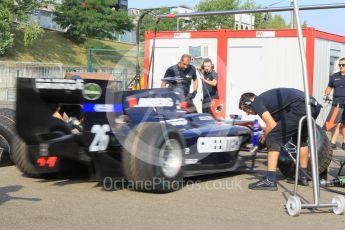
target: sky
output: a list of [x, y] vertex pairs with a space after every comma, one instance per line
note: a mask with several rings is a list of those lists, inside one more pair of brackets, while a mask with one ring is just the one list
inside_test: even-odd
[[[305, 11], [301, 11], [301, 20], [302, 22], [306, 21], [309, 27], [313, 27], [319, 30], [327, 32], [341, 35], [345, 36], [345, 8], [340, 9], [329, 9], [321, 10]], [[147, 8], [167, 6], [185, 5], [193, 7], [201, 0], [128, 0], [129, 8]], [[256, 4], [260, 4], [261, 6], [266, 7], [272, 4], [275, 4], [274, 7], [279, 6], [286, 6], [290, 5], [290, 0], [255, 0]], [[345, 0], [317, 0], [319, 1], [311, 0], [298, 0], [299, 5], [329, 4], [334, 3], [345, 3]], [[283, 16], [287, 23], [290, 21], [290, 12], [282, 12], [280, 13], [276, 13]]]

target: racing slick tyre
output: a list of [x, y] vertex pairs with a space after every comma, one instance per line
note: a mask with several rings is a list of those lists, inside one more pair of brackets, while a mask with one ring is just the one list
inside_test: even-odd
[[10, 118], [14, 123], [15, 117], [15, 110], [7, 108], [0, 108], [0, 116], [4, 116]]
[[16, 135], [13, 140], [11, 145], [12, 149], [12, 159], [15, 164], [19, 169], [22, 172], [27, 176], [35, 178], [43, 178], [44, 176], [38, 172], [34, 165], [32, 160], [30, 158], [30, 153], [29, 155], [27, 146], [21, 139], [18, 135]]
[[[15, 133], [11, 142], [11, 158], [13, 162], [19, 169], [24, 174], [29, 177], [46, 179], [44, 178], [52, 178], [56, 177], [56, 173], [40, 173], [37, 169], [34, 162], [34, 158], [33, 160], [30, 153], [31, 150], [21, 138], [16, 134]], [[65, 128], [59, 124], [57, 124], [52, 131], [57, 133], [58, 135], [62, 136], [67, 134], [60, 130], [62, 130], [66, 129], [67, 125], [67, 123]]]
[[165, 193], [175, 191], [181, 189], [183, 185], [182, 179], [183, 175], [184, 149], [185, 145], [183, 139], [176, 128], [170, 125], [159, 123], [141, 123], [134, 129], [126, 139], [125, 142], [122, 154], [122, 161], [123, 171], [129, 188], [135, 190], [148, 192]]
[[[23, 173], [33, 177], [41, 177], [34, 169], [33, 165], [23, 159], [22, 155], [23, 156], [27, 154], [26, 152], [22, 153], [21, 150], [26, 149], [26, 145], [17, 134], [15, 128], [15, 111], [10, 109], [0, 109], [0, 148], [5, 148], [1, 157], [1, 161], [2, 165], [9, 162], [2, 161], [5, 156], [12, 164], [14, 163]], [[29, 164], [31, 166], [26, 166]]]
[[[319, 167], [319, 174], [321, 174], [325, 172], [329, 166], [332, 159], [333, 153], [332, 148], [331, 150], [330, 142], [325, 132], [326, 131], [323, 131], [321, 127], [317, 125], [316, 128], [316, 137], [317, 151]], [[296, 176], [295, 175], [295, 164], [287, 152], [282, 149], [280, 153], [278, 167], [281, 173], [287, 178]], [[309, 159], [308, 167], [307, 171], [309, 176], [311, 176], [311, 166], [310, 161]], [[294, 159], [297, 156], [293, 155]]]
[[0, 111], [0, 167], [5, 166], [13, 165], [10, 154], [11, 152], [10, 144], [12, 140], [14, 135], [16, 135], [15, 130], [15, 111], [11, 109], [3, 108], [1, 108]]

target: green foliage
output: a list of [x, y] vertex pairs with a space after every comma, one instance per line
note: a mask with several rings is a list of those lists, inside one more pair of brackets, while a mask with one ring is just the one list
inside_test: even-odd
[[38, 38], [40, 33], [43, 33], [33, 24], [28, 22], [28, 17], [29, 13], [49, 3], [51, 0], [15, 0], [17, 1], [9, 0], [1, 0], [0, 3], [0, 55], [5, 55], [10, 49], [13, 46], [15, 37], [11, 29], [15, 19], [22, 25], [18, 29], [22, 29], [25, 33], [24, 39], [26, 44], [29, 45], [36, 39]]
[[[234, 16], [232, 15], [217, 16], [219, 15], [215, 16], [206, 16], [196, 17], [192, 18], [193, 26], [195, 29], [200, 30], [208, 30], [221, 29], [219, 28], [226, 29], [233, 29], [234, 27]], [[196, 11], [201, 12], [209, 11], [224, 10], [231, 10], [238, 9], [239, 7], [240, 2], [237, 0], [202, 0], [196, 7]]]
[[305, 29], [309, 26], [308, 25], [307, 21], [304, 21], [302, 25], [302, 28]]
[[8, 60], [13, 61], [46, 62], [62, 63], [67, 66], [87, 66], [87, 48], [99, 48], [121, 50], [129, 50], [134, 48], [134, 45], [120, 43], [109, 41], [93, 39], [89, 39], [84, 43], [79, 45], [71, 41], [65, 37], [63, 32], [52, 31], [46, 30], [39, 42], [35, 42], [29, 47], [24, 46], [24, 32], [21, 30], [14, 30], [13, 32], [16, 39], [15, 39], [13, 47], [4, 57], [0, 57], [0, 61], [4, 61]]
[[[226, 29], [234, 29], [234, 15], [218, 15], [216, 16], [206, 16], [190, 17], [190, 22], [185, 22], [183, 18], [178, 19], [162, 19], [158, 25], [158, 31], [172, 31], [177, 30], [177, 21], [179, 24], [179, 30], [203, 30]], [[199, 4], [195, 8], [196, 12], [219, 11], [225, 10], [248, 9], [262, 8], [262, 6], [256, 4], [254, 0], [246, 0], [242, 1], [238, 0], [201, 0]], [[289, 26], [281, 16], [268, 12], [266, 13], [255, 13], [255, 29], [273, 29], [286, 28]], [[140, 28], [140, 40], [144, 41], [144, 31], [154, 31], [155, 27], [155, 15], [167, 13], [167, 8], [164, 7], [159, 10], [155, 10], [144, 18]], [[305, 22], [304, 26], [306, 26]]]
[[[144, 41], [144, 35], [145, 31], [154, 31], [154, 30], [156, 26], [156, 20], [155, 15], [163, 14], [168, 12], [168, 8], [161, 8], [160, 10], [156, 10], [151, 13], [146, 15], [143, 20], [140, 27], [140, 41]], [[158, 24], [157, 31], [173, 31], [177, 29], [177, 19], [175, 18], [173, 19], [161, 19]], [[180, 25], [182, 25], [182, 21], [180, 19], [179, 21]], [[144, 10], [139, 13], [144, 13]]]
[[[4, 23], [0, 23], [0, 31], [5, 31], [0, 33], [0, 56], [2, 56], [8, 52], [8, 51], [13, 45], [14, 40], [13, 36], [14, 35], [9, 32], [9, 26], [5, 25], [2, 24]], [[6, 27], [8, 28], [3, 28]]]
[[288, 24], [287, 26], [286, 23], [283, 17], [279, 15], [275, 15], [272, 17], [271, 15], [268, 20], [265, 28], [272, 29], [281, 29], [288, 28]]
[[[267, 21], [266, 20], [268, 15], [265, 13], [256, 13], [254, 14], [255, 20], [255, 28], [258, 29], [264, 29], [266, 25]], [[261, 8], [261, 6], [256, 4], [254, 0], [246, 0], [241, 6], [240, 8], [243, 9], [252, 9]]]
[[128, 16], [127, 12], [121, 10], [117, 11], [111, 6], [114, 5], [114, 0], [86, 0], [82, 1], [78, 0], [64, 0], [61, 5], [58, 5], [54, 13], [55, 17], [55, 21], [67, 30], [66, 36], [70, 39], [77, 42], [84, 42], [88, 38], [112, 38], [114, 32], [121, 33], [127, 30], [131, 30], [134, 26], [132, 19]]
[[33, 21], [27, 24], [21, 24], [20, 27], [24, 32], [24, 44], [26, 47], [32, 45], [34, 41], [41, 37], [43, 35], [44, 31], [42, 28], [40, 28], [36, 21]]
[[8, 50], [12, 47], [14, 39], [13, 38], [13, 33], [12, 35], [10, 31], [11, 19], [11, 14], [9, 10], [8, 3], [8, 1], [3, 1], [5, 2], [0, 3], [0, 56], [4, 55]]
[[[255, 28], [258, 29], [279, 29], [286, 28], [290, 27], [286, 23], [284, 19], [279, 15], [275, 15], [273, 16], [271, 12], [266, 12], [268, 13], [256, 13], [254, 14], [255, 18]], [[241, 8], [244, 9], [251, 9], [262, 8], [262, 6], [261, 5], [257, 5], [254, 0], [247, 0], [242, 4]]]

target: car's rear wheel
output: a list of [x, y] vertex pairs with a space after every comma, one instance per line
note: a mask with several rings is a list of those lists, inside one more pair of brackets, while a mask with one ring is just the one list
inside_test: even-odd
[[15, 129], [15, 111], [11, 109], [3, 108], [1, 108], [0, 111], [0, 166], [4, 166], [13, 165], [13, 163], [11, 159], [11, 144], [10, 144], [13, 138], [16, 134]]
[[32, 177], [44, 177], [38, 173], [33, 164], [29, 159], [27, 151], [27, 146], [18, 135], [15, 129], [15, 111], [11, 109], [3, 108], [0, 111], [0, 148], [3, 148], [3, 153], [1, 156], [1, 164], [4, 165], [14, 164], [25, 174]]
[[158, 123], [143, 123], [138, 125], [134, 131], [128, 136], [125, 142], [122, 157], [122, 162], [124, 174], [130, 188], [137, 190], [149, 192], [171, 192], [181, 188], [182, 184], [184, 153], [183, 141], [177, 129], [169, 125]]
[[11, 159], [10, 158], [10, 144], [9, 144], [7, 139], [4, 136], [3, 130], [2, 132], [3, 127], [0, 126], [0, 161], [0, 167], [12, 165], [13, 163]]
[[39, 173], [37, 169], [36, 169], [32, 159], [30, 157], [29, 150], [27, 146], [21, 139], [19, 136], [15, 136], [12, 143], [12, 157], [13, 161], [21, 172], [25, 174], [27, 176], [37, 178], [43, 178], [43, 175]]
[[[319, 166], [319, 174], [321, 174], [325, 172], [329, 166], [332, 159], [333, 153], [332, 148], [331, 150], [330, 142], [326, 134], [319, 125], [318, 127], [317, 125], [316, 131], [317, 151]], [[294, 162], [288, 152], [283, 149], [282, 149], [280, 153], [278, 167], [281, 173], [287, 178], [292, 177], [295, 175], [295, 166]], [[308, 172], [308, 175], [311, 175], [311, 167], [310, 160], [309, 160], [307, 172]], [[291, 155], [295, 158], [297, 156], [293, 155]]]

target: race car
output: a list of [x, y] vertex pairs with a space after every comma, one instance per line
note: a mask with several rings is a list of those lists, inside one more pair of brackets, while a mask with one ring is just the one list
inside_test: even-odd
[[[252, 131], [247, 127], [228, 124], [216, 120], [208, 114], [187, 113], [183, 105], [185, 99], [182, 91], [175, 89], [151, 89], [131, 91], [122, 90], [121, 82], [114, 81], [87, 79], [43, 79], [17, 78], [16, 127], [18, 135], [12, 143], [12, 160], [24, 174], [34, 177], [44, 177], [63, 170], [65, 159], [72, 160], [88, 166], [93, 178], [118, 177], [120, 173], [127, 181], [137, 184], [146, 184], [133, 189], [155, 192], [169, 192], [183, 187], [183, 177], [230, 171], [236, 171], [239, 165], [239, 150], [251, 142]], [[58, 121], [52, 116], [57, 107], [66, 116], [77, 117], [81, 124], [78, 132], [67, 132], [63, 121]]]

